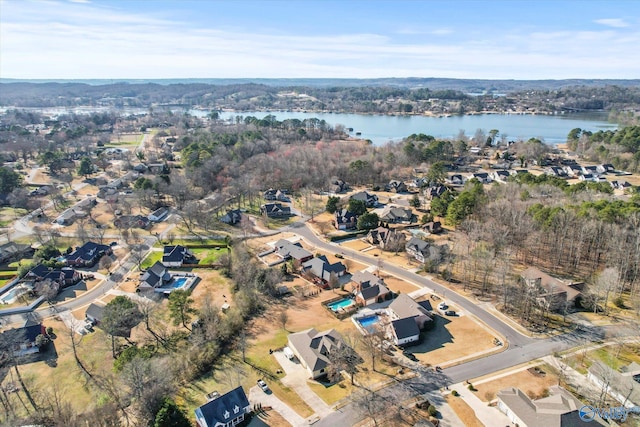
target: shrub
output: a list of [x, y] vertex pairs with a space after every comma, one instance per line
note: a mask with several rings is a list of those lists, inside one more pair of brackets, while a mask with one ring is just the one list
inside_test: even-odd
[[459, 395], [459, 393], [455, 390], [454, 389], [451, 393], [453, 396], [458, 397]]
[[428, 413], [432, 416], [434, 417], [436, 416], [438, 412], [435, 406], [431, 405], [430, 405], [428, 409]]
[[477, 389], [472, 385], [474, 384], [469, 383], [468, 388], [471, 391], [477, 391]]
[[625, 304], [624, 299], [622, 296], [618, 296], [613, 301], [616, 307], [623, 309], [625, 308]]
[[47, 327], [46, 330], [46, 334], [49, 336], [53, 335], [54, 332], [53, 327]]

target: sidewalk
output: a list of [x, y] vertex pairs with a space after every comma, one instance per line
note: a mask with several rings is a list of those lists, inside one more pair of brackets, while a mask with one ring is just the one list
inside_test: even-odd
[[276, 396], [272, 392], [269, 394], [264, 393], [258, 386], [254, 386], [249, 391], [249, 400], [252, 405], [261, 403], [263, 407], [270, 406], [284, 418], [288, 422], [294, 427], [303, 427], [309, 425], [307, 421], [299, 415], [291, 408], [283, 402]]
[[490, 407], [487, 402], [481, 401], [475, 394], [467, 388], [469, 385], [463, 382], [449, 386], [450, 390], [456, 390], [459, 394], [458, 398], [463, 399], [473, 410], [477, 418], [487, 427], [500, 426], [510, 426], [511, 422], [508, 417], [497, 409], [497, 407]]

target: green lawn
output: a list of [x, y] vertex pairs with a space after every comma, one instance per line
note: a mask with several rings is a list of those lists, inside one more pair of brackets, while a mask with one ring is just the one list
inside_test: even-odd
[[199, 264], [211, 264], [215, 263], [219, 259], [222, 254], [228, 253], [227, 248], [210, 248], [204, 249], [190, 249], [194, 254], [198, 260]]
[[141, 269], [147, 269], [153, 266], [156, 262], [161, 260], [163, 255], [163, 252], [157, 251], [153, 251], [149, 253], [149, 255], [142, 261], [141, 265]]
[[158, 242], [154, 243], [154, 247], [162, 248], [166, 245], [181, 245], [185, 246], [196, 245], [209, 245], [220, 244], [224, 245], [226, 243], [222, 240], [208, 239], [201, 239], [203, 240], [195, 239], [175, 239], [169, 243], [168, 241], [162, 242]]

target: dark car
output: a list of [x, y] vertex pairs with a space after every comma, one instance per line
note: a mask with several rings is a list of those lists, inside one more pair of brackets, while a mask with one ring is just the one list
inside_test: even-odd
[[448, 310], [443, 313], [447, 316], [456, 316], [456, 312], [453, 310]]
[[409, 359], [416, 362], [418, 361], [417, 357], [412, 353], [408, 352], [403, 352], [403, 355]]

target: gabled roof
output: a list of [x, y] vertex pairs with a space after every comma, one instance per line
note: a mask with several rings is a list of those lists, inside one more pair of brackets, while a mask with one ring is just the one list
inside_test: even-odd
[[565, 292], [569, 301], [573, 300], [582, 293], [577, 289], [564, 282], [545, 273], [535, 267], [529, 267], [520, 274], [522, 278], [529, 283], [537, 282], [546, 292], [553, 295], [554, 294]]
[[337, 224], [343, 224], [355, 222], [357, 217], [355, 214], [349, 211], [345, 208], [341, 209], [340, 209], [335, 212], [335, 217]]
[[312, 272], [315, 276], [328, 281], [331, 277], [332, 272], [333, 274], [338, 275], [346, 271], [346, 267], [340, 262], [330, 264], [326, 257], [323, 255], [311, 259], [303, 263], [303, 268]]
[[240, 386], [214, 399], [201, 406], [195, 410], [197, 421], [207, 423], [202, 427], [213, 427], [219, 424], [226, 425], [231, 421], [244, 413], [246, 408], [250, 406], [248, 399], [242, 387]]
[[164, 246], [163, 252], [162, 263], [171, 262], [183, 262], [187, 257], [187, 259], [192, 257], [192, 255], [188, 248], [181, 245], [177, 245], [173, 246]]
[[[556, 386], [550, 386], [551, 396], [542, 399], [532, 400], [520, 389], [512, 387], [497, 392], [497, 396], [526, 426], [563, 427], [581, 426], [585, 424], [580, 418], [578, 409], [584, 405], [565, 390]], [[599, 421], [597, 418], [593, 421]]]
[[83, 246], [76, 248], [77, 249], [65, 257], [68, 260], [81, 260], [89, 262], [93, 260], [102, 253], [108, 252], [110, 249], [110, 247], [106, 245], [96, 243], [91, 241], [84, 244]]
[[277, 253], [282, 257], [286, 259], [290, 257], [294, 259], [299, 260], [311, 257], [314, 255], [303, 248], [299, 243], [293, 243], [289, 241], [284, 239], [279, 239], [275, 244], [275, 248]]
[[418, 303], [406, 294], [399, 294], [397, 298], [395, 298], [388, 308], [395, 313], [398, 318], [408, 318], [412, 319], [415, 317], [426, 315], [430, 317], [428, 312], [422, 305]]
[[169, 280], [170, 276], [166, 268], [160, 261], [156, 261], [156, 263], [150, 268], [148, 268], [140, 280], [150, 286], [155, 287], [160, 284], [161, 284], [163, 280]]
[[375, 298], [380, 295], [385, 295], [389, 293], [388, 289], [385, 285], [381, 284], [377, 284], [370, 286], [366, 287], [362, 287], [359, 293], [364, 300], [368, 300], [372, 298]]
[[91, 303], [85, 312], [85, 317], [88, 318], [93, 319], [99, 322], [102, 320], [105, 306], [96, 304], [97, 303]]
[[378, 284], [384, 285], [384, 280], [368, 271], [364, 270], [363, 271], [359, 271], [355, 273], [351, 276], [352, 281], [362, 286], [363, 288], [372, 286]]
[[379, 219], [386, 221], [394, 221], [398, 220], [405, 221], [410, 221], [413, 216], [412, 210], [407, 208], [403, 208], [396, 206], [387, 205], [382, 212]]
[[419, 335], [420, 331], [416, 323], [413, 318], [400, 318], [402, 319], [393, 320], [391, 323], [394, 333], [398, 340], [399, 340], [417, 335]]
[[330, 363], [328, 355], [334, 348], [338, 348], [343, 345], [343, 340], [341, 336], [334, 328], [323, 332], [319, 332], [314, 328], [296, 333], [290, 334], [288, 338], [290, 343], [311, 370], [315, 372], [326, 368]]
[[407, 250], [411, 250], [418, 253], [427, 254], [428, 250], [431, 245], [429, 242], [423, 240], [416, 237], [412, 237], [406, 244], [405, 247]]

